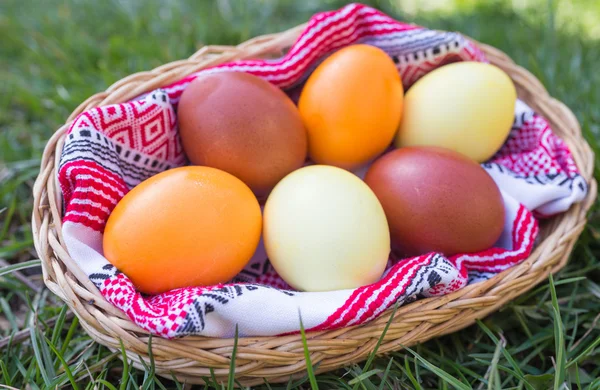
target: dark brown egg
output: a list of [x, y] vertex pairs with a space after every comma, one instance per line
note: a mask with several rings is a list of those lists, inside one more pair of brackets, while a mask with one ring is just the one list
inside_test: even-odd
[[365, 178], [366, 182], [374, 192], [383, 206], [390, 228], [393, 249], [397, 254], [405, 256], [418, 255], [434, 251], [449, 255], [482, 251], [491, 247], [499, 238], [503, 230], [505, 212], [501, 194], [496, 184], [480, 165], [459, 153], [447, 149], [432, 147], [408, 147], [395, 150], [379, 158], [370, 168]]
[[265, 197], [278, 181], [288, 174], [303, 165], [307, 152], [307, 135], [297, 109], [289, 97], [279, 89], [268, 82], [250, 74], [234, 72], [225, 72], [200, 77], [191, 83], [182, 94], [178, 107], [178, 121], [183, 147], [192, 164], [208, 166], [220, 169], [232, 174], [247, 184], [258, 197]]

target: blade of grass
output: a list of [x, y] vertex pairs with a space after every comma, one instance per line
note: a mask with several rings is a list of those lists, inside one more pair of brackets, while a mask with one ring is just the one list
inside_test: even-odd
[[581, 359], [585, 357], [598, 346], [600, 345], [600, 336], [596, 338], [594, 342], [593, 342], [583, 351], [575, 358], [570, 361], [570, 362], [566, 364], [565, 368], [568, 368], [574, 364], [577, 364]]
[[60, 352], [61, 355], [65, 355], [65, 353], [73, 336], [79, 322], [78, 317], [75, 316], [64, 339], [61, 347]]
[[130, 373], [128, 387], [131, 385], [131, 388], [136, 390], [140, 389], [140, 386], [139, 386], [134, 374], [132, 373]]
[[10, 373], [4, 361], [5, 360], [0, 360], [0, 370], [2, 374], [3, 382], [5, 384], [8, 386], [11, 386], [12, 384], [11, 378], [10, 377]]
[[104, 379], [96, 379], [95, 382], [103, 385], [109, 389], [110, 390], [117, 390], [115, 386], [109, 382]]
[[68, 376], [64, 373], [61, 374], [55, 377], [48, 388], [53, 389], [61, 389], [65, 387], [69, 381], [69, 380]]
[[9, 304], [4, 297], [0, 297], [0, 308], [1, 308], [4, 315], [9, 322], [11, 326], [13, 334], [19, 331], [19, 326], [17, 322], [17, 320]]
[[173, 372], [171, 372], [171, 376], [172, 380], [175, 384], [177, 388], [177, 390], [183, 390], [183, 387], [179, 381], [176, 376]]
[[235, 370], [235, 363], [237, 351], [238, 341], [238, 326], [236, 323], [234, 339], [234, 344], [230, 361], [227, 390], [233, 390], [234, 388]]
[[44, 338], [47, 344], [57, 357], [62, 365], [65, 372], [74, 390], [78, 390], [79, 389], [72, 373], [68, 364], [63, 357], [56, 348], [51, 342], [51, 340], [46, 337]]
[[[361, 380], [357, 382], [353, 381], [352, 384], [354, 387], [353, 386], [352, 390], [356, 390], [357, 387], [360, 386], [362, 390], [375, 390], [375, 386], [372, 384], [370, 380], [366, 379], [365, 380]], [[356, 364], [355, 363], [349, 371], [353, 377], [353, 379], [354, 379], [364, 373], [360, 367]]]
[[396, 301], [392, 312], [389, 319], [386, 324], [372, 352], [370, 353], [366, 363], [363, 369], [363, 372], [368, 370], [376, 356], [376, 354], [381, 345], [388, 330], [395, 316], [397, 310], [399, 306], [398, 301]]
[[211, 375], [211, 379], [213, 383], [213, 385], [215, 389], [218, 388], [219, 384], [217, 380], [215, 375], [214, 370], [213, 368], [210, 368], [209, 371]]
[[121, 352], [114, 352], [104, 357], [92, 365], [88, 366], [86, 371], [82, 371], [74, 375], [78, 381], [87, 375], [88, 375], [87, 371], [91, 372], [95, 372], [100, 371], [107, 366], [108, 363], [115, 359]]
[[[14, 271], [9, 275], [36, 293], [41, 293], [42, 288], [24, 275], [19, 271]], [[10, 266], [11, 264], [4, 259], [0, 258], [0, 267]], [[20, 285], [15, 292], [19, 294]]]
[[356, 385], [361, 383], [364, 380], [371, 377], [372, 376], [378, 374], [382, 372], [382, 370], [378, 369], [375, 369], [368, 371], [361, 374], [357, 376], [348, 382], [348, 384], [357, 386]]
[[[378, 349], [379, 349], [390, 326], [393, 321], [396, 312], [399, 305], [397, 300], [389, 319], [386, 324], [374, 348], [369, 355], [364, 367], [362, 369], [363, 374], [368, 371], [372, 363], [376, 356]], [[353, 390], [357, 390], [362, 381], [355, 382], [351, 383], [348, 384], [354, 384]]]
[[4, 217], [4, 222], [2, 228], [0, 232], [0, 243], [4, 239], [9, 229], [11, 221], [17, 206], [17, 196], [13, 195], [9, 206], [7, 210], [4, 208], [0, 214]]
[[596, 379], [588, 386], [588, 389], [590, 390], [598, 390], [600, 387], [600, 377]]
[[490, 390], [494, 387], [494, 384], [497, 388], [499, 384], [499, 380], [498, 369], [498, 365], [501, 353], [503, 347], [502, 343], [497, 343], [491, 363], [489, 367], [489, 372], [490, 374], [488, 380], [488, 386], [486, 387]]
[[154, 376], [153, 379], [156, 385], [158, 385], [159, 388], [163, 390], [167, 390], [165, 386], [163, 384], [158, 377]]
[[[521, 380], [524, 384], [529, 390], [536, 390], [525, 380], [524, 375], [520, 367], [506, 348], [502, 348], [502, 352], [505, 358], [511, 365], [515, 371], [515, 373], [519, 380]], [[497, 346], [500, 342], [496, 336], [492, 332], [482, 321], [476, 319], [476, 322], [479, 326]]]
[[130, 372], [130, 368], [128, 362], [128, 360], [124, 345], [122, 339], [119, 339], [120, 346], [123, 365], [122, 377], [121, 378], [119, 389], [122, 390], [126, 390], [127, 388], [128, 380]]
[[15, 364], [17, 368], [17, 369], [24, 379], [29, 377], [28, 372], [28, 371], [23, 364], [18, 356], [14, 356]]
[[268, 390], [272, 390], [272, 388], [266, 378], [263, 378], [264, 384], [267, 388]]
[[[575, 317], [573, 326], [572, 327], [570, 337], [568, 337], [569, 341], [568, 345], [566, 347], [566, 351], [572, 352], [574, 348], [573, 347], [574, 344], [577, 336], [577, 333], [579, 329], [579, 313], [575, 313], [574, 317]], [[598, 315], [600, 318], [600, 313]], [[575, 347], [577, 346], [576, 344]]]
[[36, 260], [32, 260], [23, 262], [0, 268], [0, 276], [6, 275], [16, 271], [18, 271], [31, 268], [41, 267], [41, 261], [38, 259], [34, 259]]
[[391, 357], [386, 368], [382, 377], [380, 385], [378, 390], [383, 390], [392, 365], [394, 360], [393, 357]]
[[432, 364], [422, 357], [416, 352], [409, 348], [403, 346], [403, 348], [414, 356], [423, 366], [436, 375], [456, 388], [462, 390], [467, 390], [472, 389], [472, 387], [459, 381], [453, 377], [445, 371], [439, 368]]
[[38, 330], [36, 326], [30, 326], [30, 333], [31, 343], [39, 371], [46, 385], [50, 387], [51, 383], [50, 376], [46, 367], [47, 358], [44, 355], [40, 347], [39, 342], [39, 338], [37, 334]]
[[[423, 383], [421, 377], [421, 371], [420, 373], [421, 368], [419, 367], [421, 367], [417, 359], [413, 359], [413, 363], [415, 373], [415, 377], [419, 383]], [[420, 350], [421, 346], [421, 344], [417, 344], [417, 352]]]
[[426, 349], [427, 355], [439, 360], [454, 369], [457, 373], [466, 383], [470, 383], [463, 373], [467, 374], [480, 381], [484, 379], [484, 377], [478, 374], [472, 370], [449, 359], [443, 357], [439, 354], [428, 349]]
[[298, 311], [300, 324], [300, 329], [302, 340], [304, 352], [305, 362], [306, 362], [307, 372], [310, 383], [313, 390], [318, 390], [319, 388], [315, 376], [310, 356], [304, 327], [302, 319], [301, 311]]
[[[42, 383], [43, 378], [39, 378], [41, 376], [39, 367], [35, 359], [31, 359], [29, 362], [29, 366], [24, 377], [25, 379], [30, 381], [33, 386], [34, 383], [37, 388], [37, 383]], [[35, 374], [35, 378], [33, 377]]]
[[408, 378], [413, 386], [413, 388], [417, 390], [421, 390], [422, 388], [417, 380], [413, 374], [409, 364], [409, 358], [406, 354], [404, 357], [404, 367], [399, 363], [394, 361], [394, 365], [400, 369]]
[[[583, 280], [589, 279], [585, 276], [578, 276], [576, 277], [566, 278], [555, 282], [555, 286], [563, 285]], [[543, 291], [545, 291], [550, 287], [546, 285], [543, 285], [534, 290], [527, 294], [533, 296]]]
[[557, 389], [561, 388], [565, 382], [566, 363], [565, 342], [565, 337], [564, 326], [562, 322], [559, 305], [558, 304], [555, 286], [552, 274], [550, 274], [549, 279], [552, 307], [552, 314], [554, 327], [555, 345], [555, 361], [556, 365], [555, 370], [555, 375], [554, 388]]
[[592, 322], [589, 328], [580, 339], [575, 342], [575, 336], [573, 336], [571, 344], [568, 350], [571, 352], [577, 349], [577, 348], [586, 337], [593, 332], [594, 329], [596, 329], [597, 322], [600, 321], [600, 313], [598, 313]]
[[293, 381], [292, 376], [290, 376], [288, 382], [286, 386], [286, 390], [291, 390], [292, 388]]
[[153, 337], [150, 333], [148, 343], [148, 357], [150, 365], [148, 366], [144, 365], [145, 367], [149, 367], [145, 370], [145, 375], [144, 382], [142, 386], [142, 390], [149, 390], [150, 386], [154, 384], [155, 365], [152, 348], [152, 341]]
[[575, 373], [577, 388], [580, 390], [582, 389], [581, 384], [579, 373], [579, 368], [577, 364], [575, 362]]
[[68, 308], [67, 304], [63, 305], [55, 323], [54, 322], [54, 327], [51, 338], [51, 341], [53, 345], [57, 345], [59, 336], [64, 324], [66, 317], [68, 309]]

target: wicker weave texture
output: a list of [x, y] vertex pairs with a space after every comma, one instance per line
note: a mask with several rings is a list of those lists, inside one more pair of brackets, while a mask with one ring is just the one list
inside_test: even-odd
[[[145, 92], [167, 85], [203, 68], [232, 60], [279, 56], [292, 44], [303, 29], [302, 25], [282, 33], [258, 37], [235, 47], [225, 46], [205, 46], [188, 59], [168, 63], [151, 71], [133, 74], [115, 83], [105, 91], [92, 96], [75, 109], [65, 124], [48, 141], [43, 155], [40, 173], [34, 185], [33, 231], [35, 247], [42, 261], [44, 281], [48, 288], [66, 302], [79, 318], [81, 324], [94, 340], [115, 350], [120, 348], [119, 338], [126, 348], [128, 357], [139, 368], [143, 368], [139, 357], [148, 362], [148, 333], [134, 324], [120, 311], [107, 302], [70, 257], [61, 235], [62, 201], [55, 170], [64, 144], [65, 133], [71, 121], [81, 112], [97, 106], [125, 102]], [[519, 97], [549, 121], [553, 129], [569, 146], [579, 169], [590, 185], [586, 199], [562, 214], [542, 223], [540, 243], [526, 261], [501, 273], [489, 280], [468, 286], [450, 295], [419, 300], [399, 308], [378, 351], [382, 354], [464, 328], [499, 308], [507, 302], [530, 289], [564, 266], [586, 222], [586, 215], [596, 197], [596, 183], [593, 177], [594, 154], [582, 136], [578, 122], [572, 112], [562, 103], [550, 96], [540, 82], [528, 71], [516, 65], [507, 55], [490, 46], [478, 44], [491, 62], [508, 73], [516, 85]], [[202, 377], [210, 376], [209, 368], [213, 368], [217, 379], [226, 381], [234, 340], [189, 336], [175, 340], [152, 338], [153, 354], [157, 373], [169, 377], [173, 374], [180, 380], [189, 383], [203, 383]], [[236, 360], [236, 378], [244, 385], [263, 383], [263, 377], [272, 382], [288, 381], [291, 375], [305, 375], [305, 360], [300, 335], [279, 337], [251, 337], [239, 339]], [[315, 332], [307, 335], [312, 364], [320, 363], [317, 372], [323, 372], [363, 360], [373, 349], [391, 315], [390, 309], [371, 323], [336, 330]]]

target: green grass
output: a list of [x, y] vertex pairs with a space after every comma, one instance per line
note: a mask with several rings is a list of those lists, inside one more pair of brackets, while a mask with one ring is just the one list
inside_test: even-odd
[[[80, 102], [130, 73], [150, 69], [164, 63], [189, 56], [202, 44], [234, 44], [262, 33], [275, 32], [305, 21], [313, 12], [340, 7], [341, 1], [198, 1], [179, 2], [154, 0], [143, 3], [132, 1], [27, 1], [3, 0], [0, 9], [0, 384], [20, 388], [40, 389], [62, 387], [121, 389], [182, 388], [181, 384], [154, 375], [153, 363], [144, 372], [120, 361], [121, 352], [113, 353], [92, 341], [66, 307], [42, 285], [30, 228], [32, 182], [36, 176], [44, 143]], [[314, 380], [320, 388], [398, 389], [411, 388], [436, 389], [468, 388], [485, 389], [536, 389], [555, 388], [600, 389], [600, 225], [599, 210], [596, 206], [567, 266], [548, 281], [469, 328], [387, 356], [372, 358], [369, 362], [289, 383], [291, 388], [309, 388]], [[423, 11], [425, 2], [404, 1], [399, 8], [396, 1], [371, 1], [390, 14], [434, 28], [461, 31], [505, 51], [517, 62], [532, 71], [554, 96], [568, 104], [579, 118], [585, 136], [596, 151], [600, 151], [600, 45], [597, 26], [600, 19], [600, 4], [594, 0], [517, 2], [520, 10], [514, 12], [505, 2], [449, 1], [441, 10]], [[263, 389], [289, 388], [287, 385], [264, 384]], [[230, 387], [207, 378], [213, 388]]]

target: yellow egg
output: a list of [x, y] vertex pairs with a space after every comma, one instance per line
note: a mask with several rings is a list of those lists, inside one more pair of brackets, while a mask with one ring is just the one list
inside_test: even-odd
[[390, 251], [390, 237], [388, 225], [382, 206], [370, 188], [356, 176], [342, 169], [330, 166], [316, 165], [294, 171], [277, 184], [268, 198], [264, 209], [263, 236], [267, 255], [278, 274], [291, 286], [301, 291], [326, 291], [355, 288], [373, 283], [380, 279], [385, 269]]
[[407, 92], [404, 98], [404, 110], [399, 130], [394, 143], [397, 147], [412, 146], [438, 146], [454, 150], [463, 154], [478, 162], [486, 161], [498, 151], [506, 140], [512, 126], [517, 95], [515, 88], [509, 76], [496, 66], [490, 64], [475, 62], [458, 62], [441, 67], [429, 73], [412, 86]]

